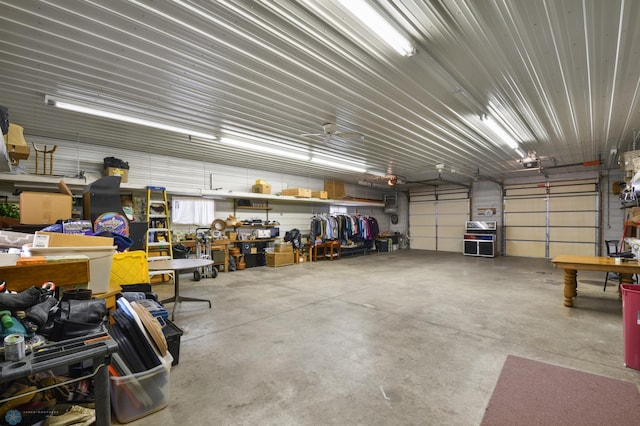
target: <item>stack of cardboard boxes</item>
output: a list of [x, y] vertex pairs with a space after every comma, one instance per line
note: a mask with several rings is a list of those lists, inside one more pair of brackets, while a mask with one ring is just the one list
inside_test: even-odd
[[290, 243], [280, 243], [275, 245], [273, 252], [266, 252], [266, 266], [278, 267], [281, 266], [286, 266], [294, 264], [294, 257], [293, 248]]

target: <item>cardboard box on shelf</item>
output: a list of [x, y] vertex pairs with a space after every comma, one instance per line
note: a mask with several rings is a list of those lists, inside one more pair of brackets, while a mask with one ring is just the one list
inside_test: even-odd
[[289, 243], [279, 243], [274, 246], [274, 252], [277, 253], [291, 253], [293, 252], [293, 248], [291, 244]]
[[324, 199], [328, 199], [328, 192], [326, 191], [312, 191], [312, 197], [317, 198]]
[[283, 266], [294, 265], [294, 258], [293, 253], [277, 253], [265, 253], [266, 259], [266, 266], [276, 267]]
[[84, 235], [37, 231], [34, 237], [33, 248], [58, 247], [92, 247], [96, 246], [109, 247], [114, 247], [114, 240], [112, 237], [90, 236]]
[[9, 127], [6, 141], [7, 145], [23, 146], [27, 146], [27, 144], [23, 134], [23, 127], [14, 123], [9, 123]]
[[32, 225], [48, 225], [53, 224], [60, 219], [66, 220], [72, 218], [72, 196], [65, 194], [41, 192], [22, 192], [20, 195], [20, 223]]
[[121, 178], [121, 183], [125, 183], [128, 182], [128, 174], [129, 170], [125, 169], [112, 167], [108, 167], [105, 171], [105, 176], [120, 176]]
[[340, 182], [330, 181], [324, 180], [324, 189], [328, 194], [328, 198], [333, 199], [342, 199], [346, 196], [346, 192], [344, 187], [344, 183]]
[[28, 145], [23, 145], [7, 144], [7, 151], [11, 159], [16, 160], [27, 159], [30, 153], [30, 149]]
[[252, 193], [271, 194], [271, 186], [272, 185], [263, 183], [261, 184], [254, 184], [252, 187]]
[[313, 195], [311, 195], [312, 191], [310, 189], [300, 188], [290, 188], [286, 189], [283, 189], [281, 192], [282, 195], [294, 196], [298, 197], [309, 198]]

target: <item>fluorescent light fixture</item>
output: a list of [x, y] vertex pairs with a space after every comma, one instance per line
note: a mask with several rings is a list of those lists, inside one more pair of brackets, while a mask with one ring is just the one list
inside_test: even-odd
[[507, 144], [510, 148], [514, 149], [518, 148], [518, 144], [515, 139], [511, 136], [495, 121], [491, 117], [487, 116], [482, 120], [484, 124], [498, 136], [500, 137], [503, 142]]
[[367, 170], [366, 173], [374, 176], [381, 177], [387, 177], [387, 173], [385, 172], [381, 172], [374, 170]]
[[325, 159], [316, 157], [312, 157], [310, 162], [314, 163], [340, 169], [357, 172], [362, 173], [366, 173], [366, 168], [337, 162], [333, 160]]
[[516, 147], [515, 150], [518, 155], [523, 159], [528, 155], [519, 147]]
[[235, 147], [245, 149], [249, 151], [255, 151], [264, 153], [277, 155], [282, 157], [294, 159], [302, 161], [308, 161], [310, 157], [308, 154], [294, 152], [263, 145], [247, 142], [232, 138], [222, 137], [220, 140], [221, 143]]
[[133, 117], [126, 115], [107, 111], [90, 107], [83, 106], [55, 98], [47, 95], [44, 100], [46, 104], [62, 109], [86, 114], [115, 120], [154, 128], [201, 138], [211, 140], [217, 139], [214, 135], [192, 130], [166, 124], [144, 119]]
[[375, 33], [381, 37], [394, 49], [403, 56], [411, 56], [415, 53], [415, 49], [410, 42], [391, 25], [364, 0], [339, 0], [343, 7], [349, 10], [349, 12], [367, 26]]

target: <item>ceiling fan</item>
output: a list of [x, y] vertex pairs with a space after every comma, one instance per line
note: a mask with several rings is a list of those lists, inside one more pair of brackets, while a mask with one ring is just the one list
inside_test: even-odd
[[338, 130], [337, 124], [328, 122], [322, 125], [323, 133], [301, 134], [301, 136], [324, 136], [324, 143], [326, 144], [330, 141], [331, 137], [335, 136], [347, 139], [362, 141], [366, 137], [362, 134], [357, 132], [343, 132]]

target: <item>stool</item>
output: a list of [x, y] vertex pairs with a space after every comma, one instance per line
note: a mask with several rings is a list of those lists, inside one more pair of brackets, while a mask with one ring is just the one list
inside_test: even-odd
[[[34, 142], [32, 144], [36, 153], [35, 164], [36, 174], [52, 175], [53, 159], [53, 154], [58, 146], [55, 144], [51, 150], [45, 144], [44, 148], [39, 148]], [[43, 172], [39, 173], [39, 163], [38, 165], [39, 154], [43, 154]], [[47, 153], [49, 156], [49, 172], [47, 173]]]

